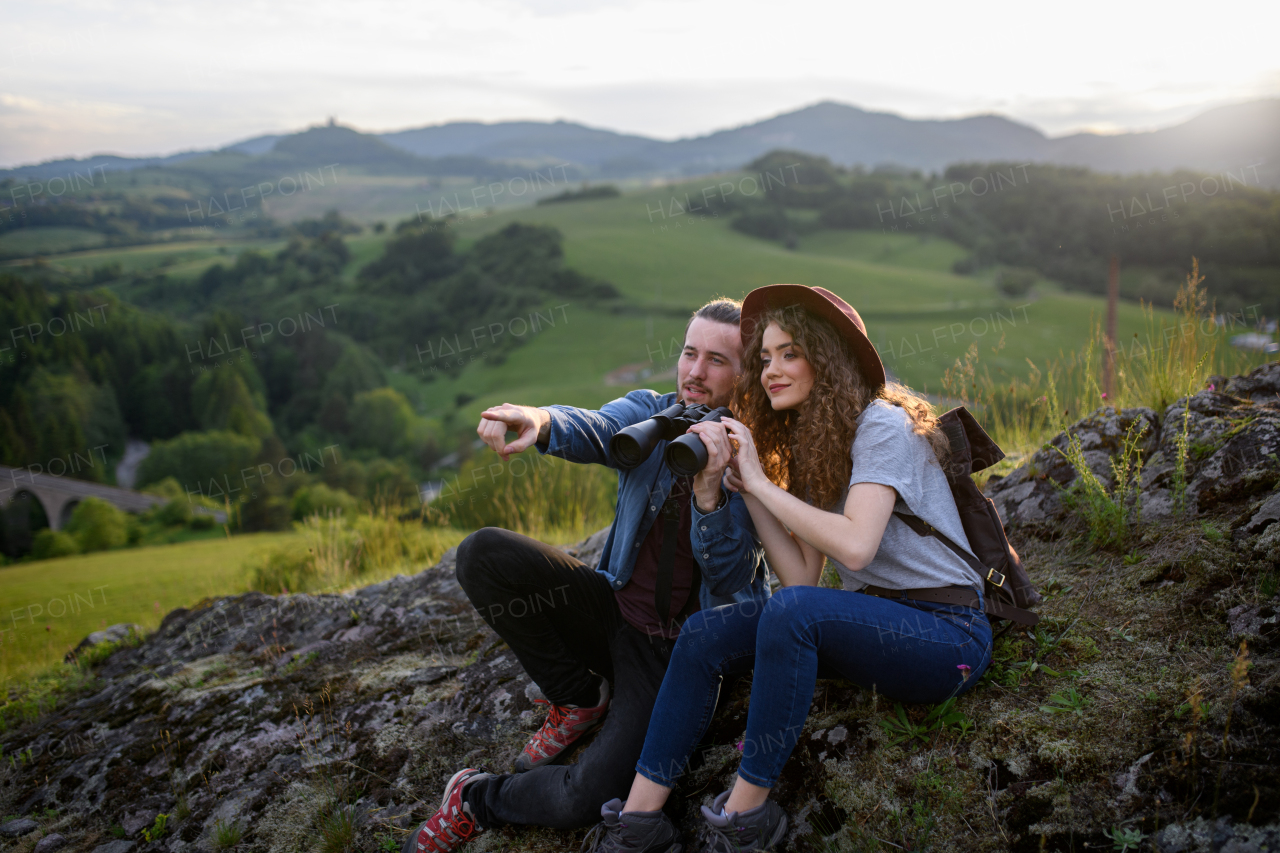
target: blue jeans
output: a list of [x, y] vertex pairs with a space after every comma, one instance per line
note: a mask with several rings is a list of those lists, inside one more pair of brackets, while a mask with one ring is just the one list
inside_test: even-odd
[[779, 590], [764, 606], [749, 601], [696, 612], [683, 626], [653, 711], [637, 771], [651, 781], [670, 788], [686, 767], [690, 755], [712, 721], [722, 676], [755, 669], [739, 776], [752, 784], [772, 788], [795, 746], [809, 710], [821, 665], [823, 675], [843, 678], [900, 702], [936, 704], [973, 686], [991, 662], [991, 628], [982, 609], [915, 601], [909, 604], [849, 591], [798, 585]]

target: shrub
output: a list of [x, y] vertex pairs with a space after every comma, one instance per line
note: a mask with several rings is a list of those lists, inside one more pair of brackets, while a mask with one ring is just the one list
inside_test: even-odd
[[539, 199], [536, 203], [537, 207], [549, 204], [619, 197], [622, 193], [615, 185], [605, 184], [593, 186], [588, 186], [584, 183], [582, 189], [576, 191], [572, 190], [566, 190], [557, 195]]
[[348, 514], [355, 511], [357, 502], [355, 498], [341, 489], [330, 488], [322, 482], [299, 489], [293, 496], [291, 503], [292, 516], [294, 520], [301, 520], [313, 515]]
[[733, 220], [731, 227], [740, 232], [757, 237], [774, 240], [782, 240], [794, 233], [794, 226], [783, 209], [775, 206], [765, 206], [744, 212]]
[[156, 521], [165, 526], [187, 525], [193, 517], [191, 503], [181, 499], [172, 499], [157, 510], [155, 516]]
[[128, 542], [128, 522], [125, 513], [106, 501], [98, 498], [89, 497], [82, 500], [76, 507], [66, 527], [66, 532], [76, 538], [80, 551], [89, 552], [122, 547]]
[[234, 521], [233, 528], [245, 531], [288, 530], [291, 522], [291, 506], [288, 498], [265, 489], [247, 496], [247, 500], [230, 504]]
[[193, 530], [208, 530], [215, 526], [216, 520], [214, 516], [210, 514], [200, 513], [202, 514], [193, 514], [188, 526]]
[[385, 505], [397, 506], [404, 505], [412, 505], [416, 508], [420, 503], [420, 498], [418, 485], [406, 463], [400, 460], [395, 461], [379, 458], [373, 460], [366, 466], [364, 474], [367, 495], [372, 502], [380, 506]]
[[75, 538], [63, 531], [57, 531], [47, 528], [38, 532], [33, 539], [31, 554], [36, 559], [49, 559], [73, 555], [79, 553], [80, 548]]
[[349, 419], [351, 423], [360, 425], [353, 431], [352, 442], [359, 446], [375, 448], [383, 456], [392, 457], [410, 449], [420, 437], [422, 430], [420, 422], [405, 396], [391, 387], [383, 387], [355, 395], [350, 408]]
[[229, 431], [209, 431], [205, 432], [185, 432], [170, 440], [154, 442], [151, 452], [139, 467], [138, 482], [140, 486], [160, 482], [172, 476], [186, 492], [202, 494], [211, 493], [219, 496], [230, 489], [224, 483], [233, 483], [240, 481], [240, 471], [253, 465], [262, 444], [259, 439]]
[[995, 283], [997, 290], [1004, 295], [1013, 297], [1026, 295], [1038, 277], [1036, 270], [1021, 268], [1007, 268], [1000, 271], [996, 276]]
[[350, 515], [312, 516], [294, 525], [301, 537], [246, 562], [250, 587], [269, 593], [294, 592], [341, 589], [358, 581], [367, 582], [405, 570], [416, 570], [434, 562], [450, 547], [457, 544], [464, 537], [460, 531], [426, 528], [416, 518], [404, 522], [386, 511]]

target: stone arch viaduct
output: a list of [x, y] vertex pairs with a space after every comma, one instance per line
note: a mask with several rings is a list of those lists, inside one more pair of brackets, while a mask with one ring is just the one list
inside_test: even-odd
[[0, 508], [5, 508], [15, 498], [24, 493], [29, 494], [40, 503], [53, 530], [60, 530], [69, 519], [76, 505], [85, 497], [98, 497], [127, 512], [137, 513], [166, 502], [164, 498], [131, 490], [54, 475], [32, 472], [27, 469], [0, 466]]

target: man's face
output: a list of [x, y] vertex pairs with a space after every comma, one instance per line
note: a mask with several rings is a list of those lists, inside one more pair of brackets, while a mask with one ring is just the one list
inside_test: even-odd
[[687, 405], [699, 404], [714, 408], [728, 405], [741, 367], [741, 347], [739, 325], [722, 323], [699, 317], [694, 319], [688, 327], [683, 350], [677, 366], [677, 390], [681, 401]]

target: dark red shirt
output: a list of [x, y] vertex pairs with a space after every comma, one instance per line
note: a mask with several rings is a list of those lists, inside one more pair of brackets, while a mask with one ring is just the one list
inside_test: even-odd
[[673, 564], [669, 617], [671, 624], [662, 626], [655, 600], [658, 567], [663, 544], [666, 519], [660, 511], [640, 547], [632, 575], [626, 585], [616, 592], [616, 598], [623, 617], [631, 626], [644, 633], [674, 639], [679, 636], [679, 625], [675, 624], [677, 616], [688, 601], [697, 565], [690, 542], [692, 486], [692, 477], [676, 478], [670, 496], [678, 501], [680, 508], [677, 543]]

